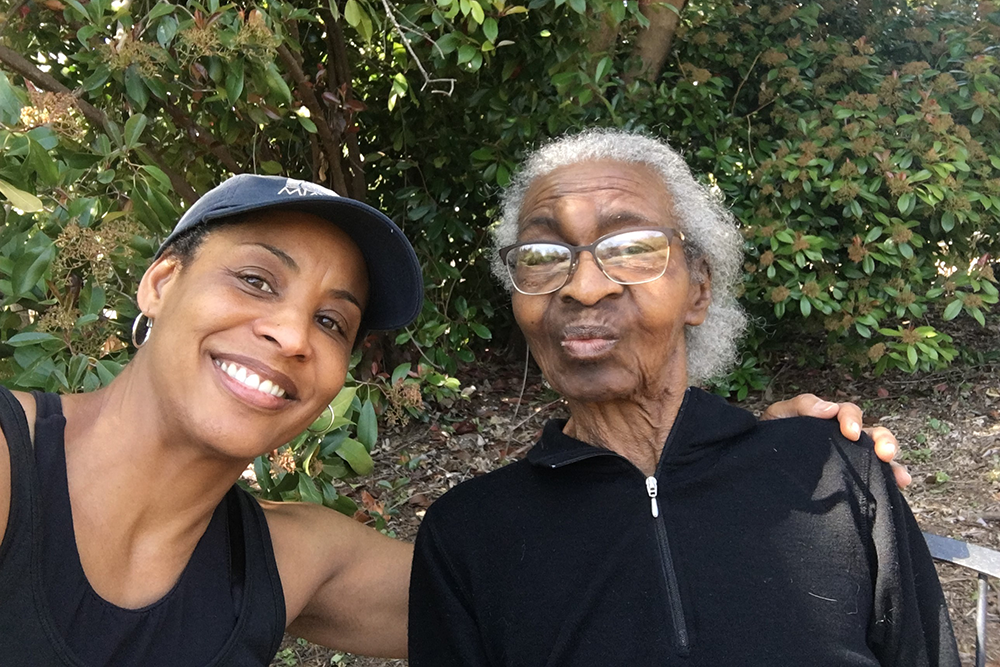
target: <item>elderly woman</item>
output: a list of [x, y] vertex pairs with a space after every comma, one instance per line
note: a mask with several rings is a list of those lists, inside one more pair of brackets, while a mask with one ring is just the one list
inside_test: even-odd
[[[137, 300], [143, 314], [135, 333], [138, 352], [120, 375], [103, 390], [75, 395], [0, 393], [0, 663], [7, 665], [265, 666], [272, 660], [285, 630], [328, 646], [376, 656], [406, 655], [407, 586], [412, 549], [329, 509], [311, 504], [258, 502], [234, 484], [250, 461], [292, 439], [322, 412], [344, 384], [352, 348], [366, 329], [389, 329], [408, 324], [420, 310], [422, 291], [419, 263], [399, 229], [378, 211], [313, 184], [276, 177], [240, 175], [209, 192], [183, 216], [142, 279]], [[839, 408], [806, 399], [777, 406], [776, 416], [800, 409], [831, 417]], [[838, 412], [846, 431], [861, 418], [856, 406]], [[885, 431], [884, 444], [891, 451], [893, 438]]]
[[567, 400], [570, 418], [550, 421], [526, 460], [455, 487], [430, 508], [418, 534], [410, 591], [410, 661], [411, 667], [733, 665], [958, 665], [957, 651], [940, 587], [926, 545], [886, 466], [878, 464], [870, 446], [850, 443], [828, 422], [806, 418], [764, 422], [691, 385], [726, 371], [746, 321], [733, 295], [741, 264], [741, 240], [731, 216], [696, 183], [680, 156], [659, 140], [624, 131], [593, 131], [551, 143], [531, 156], [505, 196], [503, 219], [497, 229], [501, 275], [513, 288], [513, 311], [547, 380]]

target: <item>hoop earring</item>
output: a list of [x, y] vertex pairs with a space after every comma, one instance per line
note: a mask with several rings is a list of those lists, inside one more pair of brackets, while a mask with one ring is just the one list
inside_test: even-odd
[[[137, 349], [143, 346], [148, 340], [153, 325], [153, 321], [141, 312], [134, 320], [131, 333], [131, 339], [133, 346]], [[140, 325], [142, 332], [142, 336], [141, 340], [139, 339]], [[141, 324], [145, 318], [145, 324]]]

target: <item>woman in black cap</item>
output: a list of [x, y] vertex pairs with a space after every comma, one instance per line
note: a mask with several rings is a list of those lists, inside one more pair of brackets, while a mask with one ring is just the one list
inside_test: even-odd
[[[405, 656], [408, 575], [412, 548], [318, 505], [258, 502], [234, 484], [252, 459], [290, 440], [318, 416], [343, 386], [354, 341], [366, 330], [403, 327], [419, 314], [422, 292], [419, 263], [400, 229], [378, 211], [313, 184], [283, 178], [241, 175], [209, 192], [185, 214], [143, 277], [137, 297], [142, 314], [136, 330], [137, 355], [107, 388], [68, 396], [0, 393], [0, 663], [15, 665], [140, 665], [144, 666], [267, 665], [277, 651], [284, 630], [339, 649], [376, 656]], [[831, 416], [836, 406], [801, 397], [775, 410]], [[860, 412], [853, 406], [839, 412], [845, 430], [860, 424]]]

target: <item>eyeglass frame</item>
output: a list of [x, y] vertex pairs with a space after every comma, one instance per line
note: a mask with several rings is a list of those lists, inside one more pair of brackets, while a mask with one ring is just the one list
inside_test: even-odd
[[[654, 231], [663, 232], [668, 238], [668, 250], [675, 238], [679, 238], [682, 243], [686, 240], [682, 231], [673, 228], [656, 226], [625, 229], [609, 233], [586, 245], [574, 245], [559, 241], [520, 241], [499, 249], [498, 254], [502, 263], [506, 268], [512, 285], [518, 292], [527, 296], [542, 296], [556, 292], [566, 286], [575, 273], [579, 263], [579, 256], [584, 251], [588, 251], [594, 259], [595, 263], [605, 277], [617, 284], [624, 285], [636, 285], [652, 282], [662, 277], [669, 266], [669, 254], [663, 270], [660, 274], [647, 280], [632, 282], [622, 282], [609, 275], [595, 252], [596, 246], [610, 238], [623, 234], [642, 231]], [[543, 244], [560, 246], [570, 250], [570, 268], [566, 275], [564, 282], [552, 290], [538, 293], [531, 293], [525, 292], [518, 287], [511, 272], [511, 268], [507, 261], [507, 257], [511, 251], [521, 246], [530, 244]]]

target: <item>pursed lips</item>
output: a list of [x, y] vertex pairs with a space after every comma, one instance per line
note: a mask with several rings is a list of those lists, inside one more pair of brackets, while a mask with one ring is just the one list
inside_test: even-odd
[[262, 395], [285, 400], [294, 400], [297, 395], [297, 389], [293, 381], [287, 376], [254, 359], [238, 355], [213, 355], [213, 363], [224, 373], [242, 386], [255, 391]]
[[619, 338], [616, 331], [609, 327], [602, 325], [572, 325], [564, 328], [561, 333], [560, 344], [564, 351], [573, 357], [584, 359], [598, 357], [612, 348], [618, 342]]

